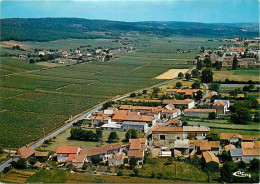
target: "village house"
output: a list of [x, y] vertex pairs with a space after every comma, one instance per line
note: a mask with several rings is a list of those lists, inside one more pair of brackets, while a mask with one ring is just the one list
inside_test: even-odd
[[213, 91], [211, 91], [211, 93], [210, 91], [206, 97], [206, 101], [204, 101], [208, 104], [211, 103], [211, 98], [215, 95], [217, 95], [217, 92]]
[[223, 102], [227, 104], [227, 108], [231, 107], [230, 106], [230, 101], [225, 99], [216, 99], [215, 98], [214, 103], [219, 102]]
[[195, 105], [195, 104], [194, 100], [188, 99], [184, 99], [186, 100], [163, 100], [163, 105], [173, 104], [175, 108], [183, 110], [184, 109], [190, 109], [194, 107]]
[[214, 172], [218, 171], [219, 167], [219, 158], [214, 155], [211, 151], [205, 151], [207, 152], [203, 152], [202, 155], [202, 156], [205, 161], [205, 168], [210, 171], [213, 172]]
[[195, 151], [201, 153], [206, 152], [204, 151], [209, 151], [215, 154], [216, 155], [218, 155], [220, 152], [221, 147], [220, 145], [220, 141], [216, 141], [200, 140], [194, 140]]
[[81, 149], [80, 147], [76, 146], [62, 146], [58, 147], [56, 151], [57, 159], [58, 162], [66, 162], [67, 160], [68, 157], [69, 159], [74, 156], [79, 154], [79, 153]]
[[168, 122], [170, 126], [181, 126], [182, 124], [181, 120], [174, 119], [170, 119]]
[[[86, 149], [82, 149], [78, 147], [74, 146], [59, 146], [56, 152], [58, 162], [66, 162], [66, 164], [71, 164], [75, 167], [81, 168], [83, 166], [84, 162], [91, 162], [91, 157], [94, 156], [98, 156], [103, 160], [101, 161], [105, 162], [109, 160], [107, 159], [114, 158], [118, 155], [122, 154], [122, 148], [120, 144], [109, 144], [111, 145], [107, 145], [100, 147], [95, 147]], [[119, 158], [118, 159], [118, 163], [120, 163]], [[115, 163], [112, 164], [116, 164], [116, 161]]]
[[19, 160], [20, 159], [27, 159], [35, 155], [35, 150], [32, 148], [28, 148], [25, 146], [24, 146], [20, 148], [12, 155], [12, 160], [15, 161]]
[[228, 110], [228, 104], [225, 102], [217, 101], [213, 104], [212, 108], [216, 110], [217, 115], [225, 115]]
[[222, 144], [232, 144], [239, 143], [241, 141], [242, 137], [242, 136], [236, 133], [221, 133], [220, 135], [220, 139]]
[[116, 166], [124, 164], [124, 154], [122, 153], [117, 155], [116, 155], [111, 158], [108, 159], [108, 166]]
[[138, 165], [143, 164], [144, 156], [147, 149], [147, 139], [145, 138], [141, 138], [137, 139], [129, 139], [129, 145], [130, 143], [129, 149], [127, 153], [128, 159], [128, 163], [132, 157], [136, 158], [137, 159], [137, 163]]
[[173, 96], [179, 94], [181, 94], [185, 96], [185, 97], [189, 97], [196, 96], [198, 91], [202, 90], [200, 89], [166, 89], [166, 93], [169, 95]]
[[184, 116], [193, 117], [201, 117], [208, 118], [210, 113], [216, 113], [216, 110], [214, 109], [185, 109], [184, 112]]
[[230, 155], [233, 161], [235, 162], [242, 161], [243, 153], [242, 148], [231, 148], [230, 151]]
[[189, 126], [177, 127], [173, 127], [157, 126], [152, 129], [152, 139], [155, 140], [170, 140], [183, 139], [187, 139], [189, 135], [193, 135], [194, 136], [198, 139], [204, 139], [209, 132], [210, 132], [210, 128], [205, 126]]

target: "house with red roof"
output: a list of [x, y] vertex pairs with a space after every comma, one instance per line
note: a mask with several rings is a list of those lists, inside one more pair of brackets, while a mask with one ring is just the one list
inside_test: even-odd
[[28, 148], [25, 146], [24, 146], [20, 148], [12, 155], [12, 160], [15, 161], [19, 160], [20, 159], [27, 159], [33, 156], [34, 154], [35, 156], [35, 150], [32, 148]]
[[57, 161], [60, 162], [67, 162], [67, 160], [68, 158], [70, 163], [71, 162], [73, 157], [73, 156], [78, 155], [81, 149], [80, 147], [76, 146], [59, 146], [56, 151], [57, 157]]
[[137, 164], [140, 165], [138, 164], [143, 164], [144, 156], [147, 149], [147, 139], [145, 138], [140, 138], [138, 139], [129, 139], [129, 145], [130, 143], [129, 149], [127, 153], [128, 159], [129, 162], [132, 157], [133, 157], [137, 159]]

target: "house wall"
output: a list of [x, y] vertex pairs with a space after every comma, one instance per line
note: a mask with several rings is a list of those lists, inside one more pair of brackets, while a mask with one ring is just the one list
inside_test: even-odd
[[232, 160], [235, 162], [238, 162], [242, 160], [242, 156], [232, 156]]
[[182, 139], [184, 138], [184, 136], [183, 132], [156, 132], [154, 133], [153, 131], [152, 136], [153, 140], [161, 140], [160, 137], [161, 135], [165, 135], [165, 140], [169, 139], [173, 139], [171, 140], [179, 138]]
[[209, 114], [210, 113], [205, 112], [207, 113], [203, 112], [184, 112], [184, 116], [195, 117], [201, 117], [208, 118]]
[[123, 158], [118, 160], [117, 160], [114, 158], [110, 158], [108, 161], [108, 165], [111, 166], [116, 166], [120, 165], [124, 163], [124, 159]]
[[243, 156], [242, 159], [245, 163], [249, 164], [251, 160], [253, 160], [255, 158], [260, 160], [260, 155], [257, 155], [253, 156]]
[[60, 162], [66, 162], [66, 160], [68, 156], [68, 154], [57, 154], [57, 161]]

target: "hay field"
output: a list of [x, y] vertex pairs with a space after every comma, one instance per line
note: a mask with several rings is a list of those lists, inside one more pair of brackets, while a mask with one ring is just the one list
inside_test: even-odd
[[171, 69], [167, 71], [156, 77], [156, 79], [172, 79], [177, 77], [180, 72], [185, 73], [189, 71], [189, 69]]

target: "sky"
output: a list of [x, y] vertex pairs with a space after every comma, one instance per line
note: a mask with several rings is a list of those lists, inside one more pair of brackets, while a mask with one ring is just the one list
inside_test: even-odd
[[135, 22], [136, 21], [181, 21], [192, 22], [215, 23], [259, 23], [259, 4], [258, 0], [138, 0], [80, 0], [38, 0], [34, 1], [24, 0], [0, 0], [1, 10], [0, 18], [28, 18], [51, 17], [75, 17], [91, 19], [98, 19], [111, 20]]

